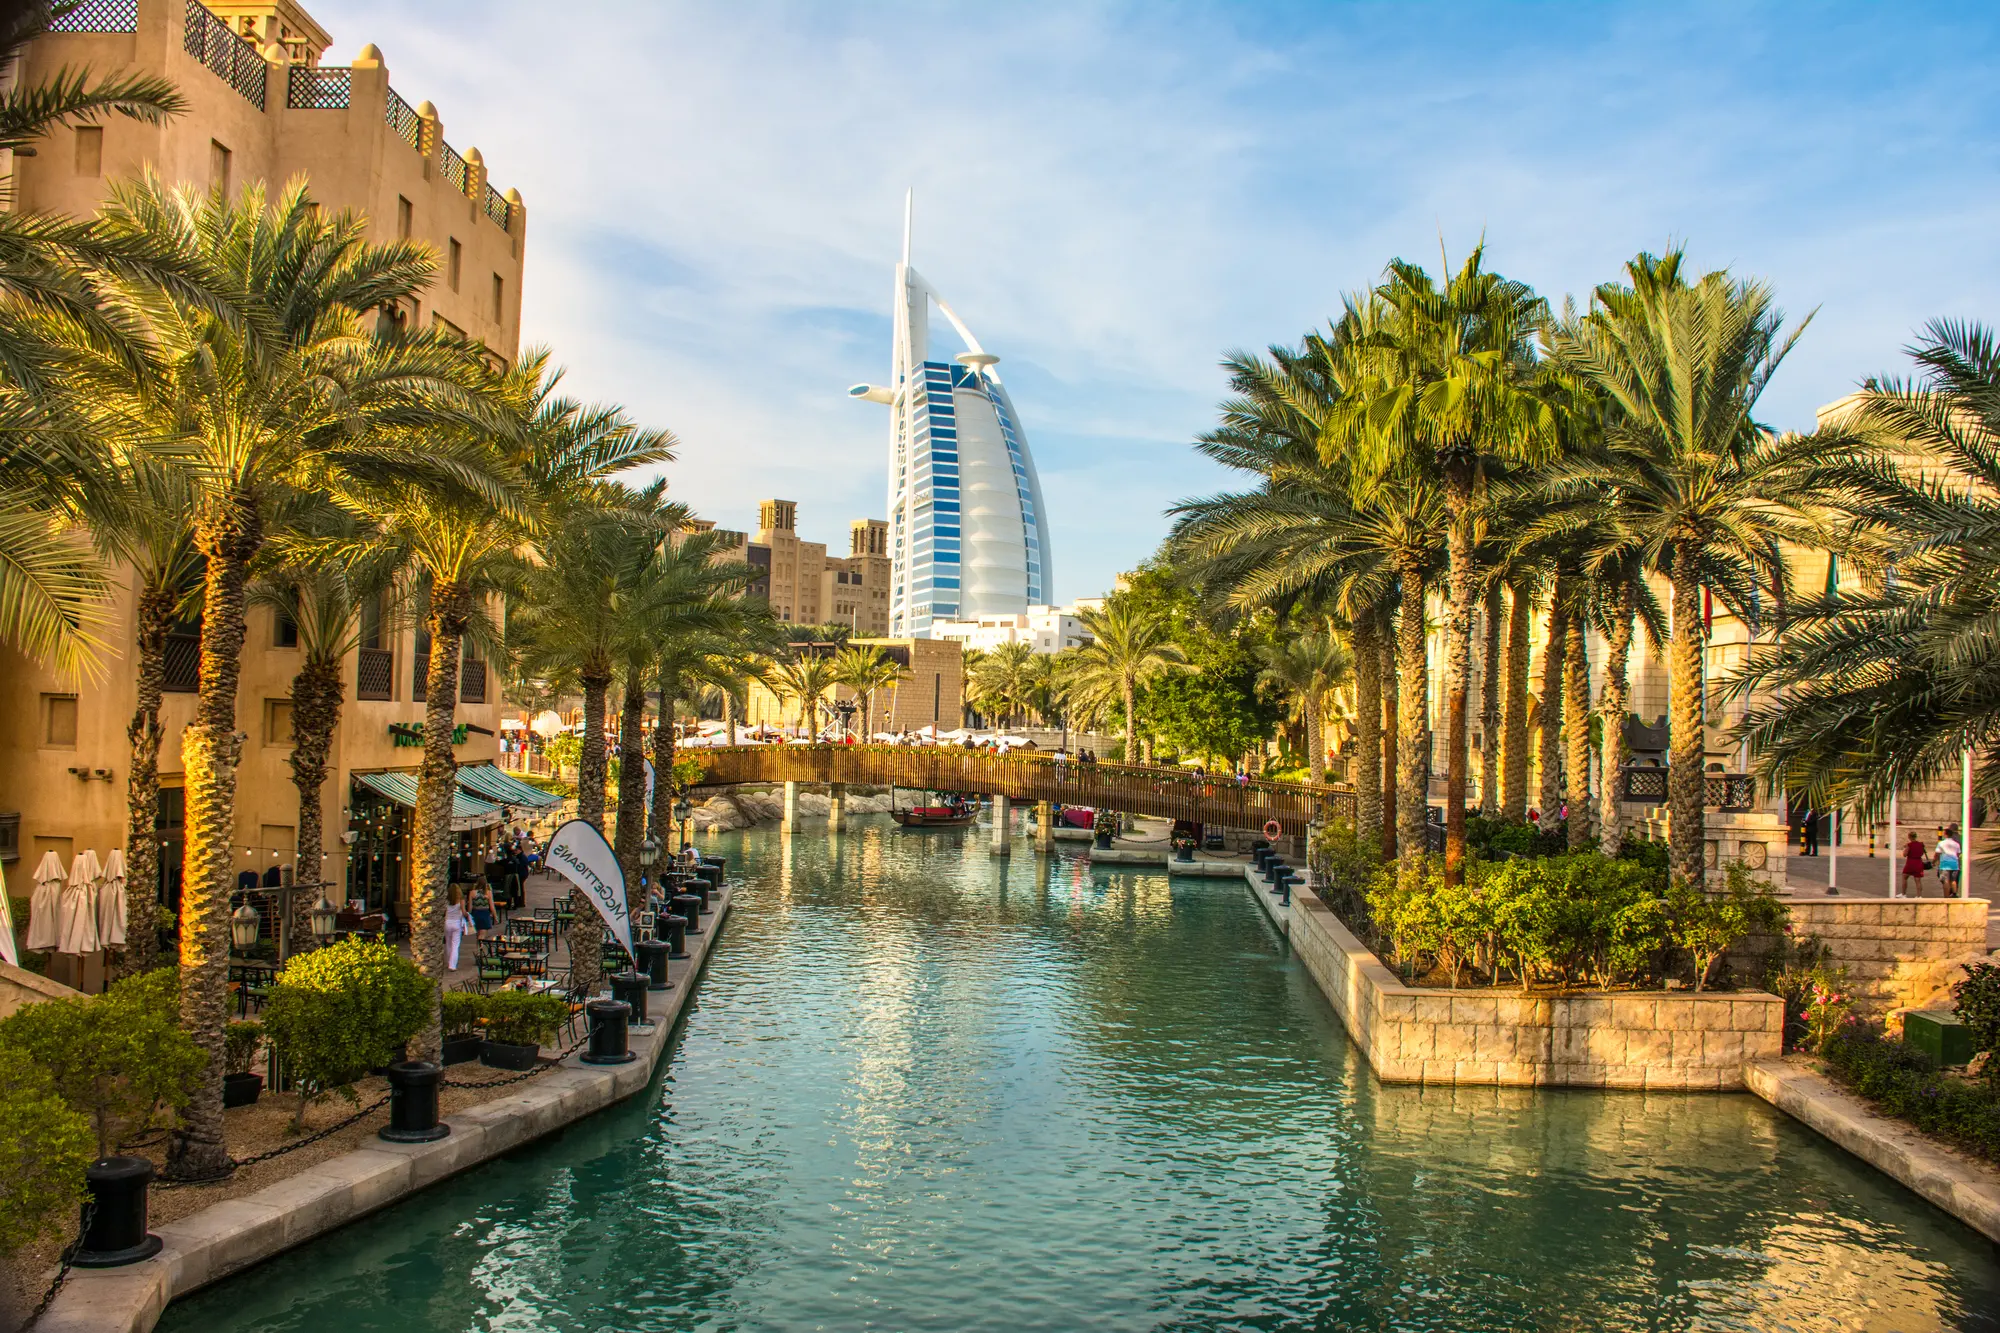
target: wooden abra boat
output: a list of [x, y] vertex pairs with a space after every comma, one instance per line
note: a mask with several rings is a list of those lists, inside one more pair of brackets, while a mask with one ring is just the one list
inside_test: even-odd
[[[955, 796], [947, 795], [942, 804], [914, 806], [908, 809], [892, 808], [890, 812], [892, 819], [905, 828], [963, 827], [971, 825], [977, 819], [978, 805]], [[892, 788], [892, 807], [894, 797]]]

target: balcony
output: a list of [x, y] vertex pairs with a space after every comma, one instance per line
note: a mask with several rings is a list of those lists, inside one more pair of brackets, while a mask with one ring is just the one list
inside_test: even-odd
[[357, 653], [356, 699], [364, 701], [384, 701], [393, 699], [393, 651], [386, 649], [362, 647]]
[[[1753, 774], [1712, 772], [1705, 775], [1705, 807], [1720, 813], [1748, 813], [1756, 807], [1756, 782]], [[1665, 767], [1641, 766], [1620, 769], [1620, 799], [1627, 802], [1658, 805], [1666, 803], [1669, 796], [1669, 769]]]

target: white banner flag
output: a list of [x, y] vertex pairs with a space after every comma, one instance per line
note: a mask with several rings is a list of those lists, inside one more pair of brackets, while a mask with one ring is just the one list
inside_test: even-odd
[[634, 956], [626, 894], [625, 879], [613, 848], [595, 827], [580, 818], [563, 823], [549, 842], [544, 865], [585, 891], [630, 956]]

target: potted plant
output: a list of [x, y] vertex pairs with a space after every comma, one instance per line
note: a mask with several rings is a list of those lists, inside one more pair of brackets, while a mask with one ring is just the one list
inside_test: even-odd
[[254, 1104], [261, 1096], [264, 1078], [251, 1070], [263, 1033], [262, 1024], [251, 1021], [236, 1021], [228, 1024], [225, 1029], [223, 1105], [227, 1108]]
[[1116, 812], [1106, 809], [1099, 809], [1096, 813], [1093, 824], [1094, 847], [1098, 849], [1109, 849], [1112, 845], [1112, 840], [1118, 829], [1119, 818]]
[[1182, 862], [1191, 862], [1197, 846], [1197, 840], [1192, 832], [1177, 830], [1169, 839], [1176, 860]]
[[481, 1050], [481, 1062], [490, 1067], [515, 1070], [531, 1069], [535, 1066], [541, 1046], [551, 1039], [569, 1015], [568, 1003], [559, 996], [515, 991], [500, 991], [483, 998], [485, 1038]]
[[480, 1059], [483, 1041], [484, 997], [473, 992], [448, 992], [442, 995], [442, 1061], [446, 1066]]

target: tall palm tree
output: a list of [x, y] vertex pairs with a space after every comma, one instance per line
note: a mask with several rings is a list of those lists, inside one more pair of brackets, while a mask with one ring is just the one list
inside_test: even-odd
[[863, 740], [872, 739], [874, 732], [872, 720], [875, 698], [878, 691], [896, 686], [902, 678], [902, 668], [879, 646], [852, 645], [839, 650], [834, 659], [836, 683], [850, 689], [861, 699], [863, 708]]
[[[1484, 269], [1482, 245], [1440, 283], [1416, 265], [1394, 260], [1374, 294], [1385, 309], [1373, 332], [1353, 345], [1359, 372], [1327, 420], [1321, 446], [1329, 458], [1348, 457], [1365, 478], [1414, 465], [1436, 476], [1449, 510], [1444, 685], [1447, 718], [1446, 875], [1455, 883], [1464, 863], [1472, 628], [1482, 583], [1475, 559], [1483, 484], [1495, 466], [1539, 460], [1552, 448], [1552, 422], [1538, 390], [1532, 338], [1547, 314], [1545, 303], [1526, 286]], [[1422, 604], [1406, 597], [1406, 608]]]
[[1124, 763], [1136, 763], [1135, 751], [1137, 691], [1143, 685], [1167, 673], [1189, 669], [1184, 651], [1171, 638], [1171, 626], [1165, 617], [1146, 610], [1124, 594], [1113, 594], [1102, 609], [1085, 611], [1079, 618], [1092, 640], [1078, 648], [1073, 672], [1086, 689], [1115, 690], [1124, 712]]
[[983, 656], [972, 672], [973, 697], [978, 708], [1006, 725], [1011, 723], [1026, 710], [1034, 689], [1033, 672], [1034, 652], [1031, 644], [1016, 641], [999, 645]]
[[1763, 626], [1766, 607], [1784, 605], [1789, 587], [1785, 545], [1827, 546], [1824, 498], [1845, 481], [1849, 445], [1834, 439], [1779, 436], [1754, 420], [1756, 401], [1806, 326], [1786, 332], [1768, 287], [1714, 271], [1689, 284], [1682, 275], [1679, 251], [1660, 258], [1642, 254], [1626, 266], [1630, 286], [1602, 285], [1586, 318], [1546, 333], [1548, 355], [1562, 373], [1601, 396], [1606, 406], [1602, 456], [1566, 458], [1551, 467], [1551, 498], [1615, 493], [1647, 567], [1664, 573], [1671, 586], [1669, 819], [1673, 873], [1699, 884], [1705, 875], [1704, 588], [1709, 590], [1755, 630]]
[[[246, 593], [247, 604], [265, 607], [289, 621], [295, 630], [300, 663], [291, 683], [292, 750], [289, 761], [299, 805], [295, 846], [295, 886], [314, 897], [331, 896], [326, 880], [322, 800], [334, 733], [339, 724], [344, 698], [343, 670], [347, 654], [362, 644], [364, 603], [380, 599], [393, 589], [395, 565], [381, 551], [369, 552], [357, 525], [336, 511], [275, 541], [258, 564], [259, 576]], [[297, 943], [298, 895], [286, 892], [280, 905], [284, 938]]]
[[187, 817], [180, 942], [182, 1023], [211, 1057], [210, 1069], [178, 1124], [168, 1170], [187, 1179], [211, 1176], [229, 1169], [222, 1131], [221, 1087], [238, 762], [237, 699], [248, 575], [274, 510], [294, 494], [355, 478], [412, 487], [457, 488], [466, 482], [465, 462], [448, 450], [412, 451], [391, 433], [468, 412], [460, 356], [429, 336], [406, 340], [377, 334], [369, 311], [424, 289], [433, 271], [428, 251], [407, 243], [369, 244], [364, 220], [352, 213], [322, 214], [297, 184], [270, 201], [257, 186], [234, 198], [166, 187], [149, 177], [114, 186], [100, 223], [111, 234], [176, 255], [231, 304], [221, 311], [141, 273], [105, 280], [102, 294], [118, 318], [144, 331], [153, 364], [142, 374], [115, 355], [80, 360], [69, 374], [76, 392], [96, 398], [99, 415], [122, 418], [120, 434], [170, 440], [192, 484], [194, 545], [203, 559], [202, 636], [196, 717], [182, 735]]
[[653, 837], [662, 848], [669, 845], [673, 830], [672, 805], [679, 792], [672, 776], [676, 758], [673, 716], [679, 700], [711, 694], [721, 699], [733, 731], [733, 711], [742, 681], [754, 662], [755, 646], [768, 626], [768, 608], [763, 602], [723, 598], [715, 608], [717, 626], [698, 629], [684, 625], [668, 631], [657, 643], [654, 664], [661, 702], [654, 737], [656, 778], [649, 826]]
[[1264, 663], [1259, 680], [1277, 689], [1288, 701], [1290, 712], [1304, 727], [1309, 758], [1310, 782], [1322, 785], [1326, 777], [1325, 717], [1331, 695], [1351, 683], [1354, 673], [1354, 658], [1346, 645], [1326, 627], [1305, 631], [1263, 646], [1260, 654]]
[[1742, 724], [1765, 780], [1823, 808], [1845, 802], [1879, 812], [1895, 790], [1954, 775], [1968, 752], [1975, 760], [1975, 788], [1991, 798], [2000, 780], [2000, 677], [1992, 670], [1995, 619], [2000, 616], [2000, 342], [1982, 325], [1940, 319], [1927, 325], [1910, 353], [1920, 369], [1917, 379], [1870, 381], [1852, 413], [1833, 427], [1866, 448], [1833, 495], [1851, 522], [1835, 554], [1862, 574], [1862, 585], [1787, 603], [1781, 641], [1759, 647], [1728, 689], [1752, 699]]
[[836, 683], [833, 656], [808, 649], [794, 652], [776, 665], [769, 677], [770, 684], [781, 699], [789, 699], [797, 705], [800, 724], [810, 738], [818, 735], [818, 709], [826, 693]]

